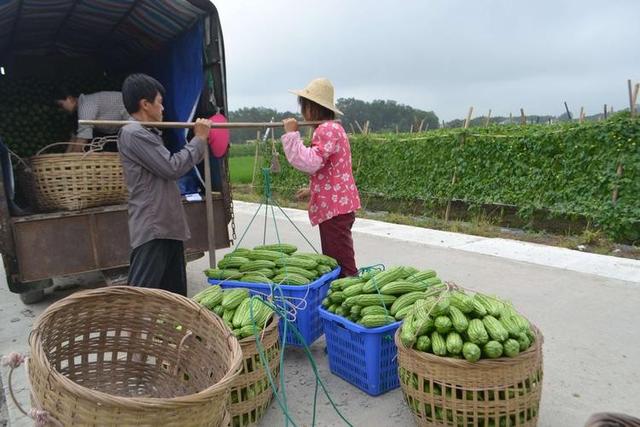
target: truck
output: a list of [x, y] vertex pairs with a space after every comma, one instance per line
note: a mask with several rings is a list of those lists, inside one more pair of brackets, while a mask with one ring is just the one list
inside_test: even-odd
[[[52, 108], [52, 100], [47, 94], [58, 81], [110, 81], [116, 91], [126, 75], [135, 72], [144, 72], [158, 79], [165, 87], [165, 121], [188, 121], [216, 113], [227, 114], [225, 55], [219, 16], [214, 4], [206, 0], [123, 0], [108, 2], [97, 0], [10, 0], [0, 3], [0, 137], [13, 153], [25, 147], [22, 143], [35, 135], [50, 143], [57, 136], [46, 132], [58, 127], [59, 122], [46, 124], [23, 121], [24, 129], [19, 138], [6, 130], [33, 112]], [[72, 277], [91, 272], [103, 272], [107, 278], [115, 271], [126, 272], [130, 260], [127, 203], [70, 211], [16, 213], [11, 207], [22, 199], [20, 181], [13, 172], [20, 164], [15, 155], [9, 164], [4, 158], [0, 191], [0, 246], [8, 287], [27, 304], [41, 300], [56, 278]], [[208, 223], [204, 201], [199, 197], [184, 198], [184, 206], [192, 236], [185, 244], [187, 259], [196, 259], [209, 249], [208, 226], [215, 229], [215, 249], [229, 247], [233, 237], [233, 210], [227, 157], [214, 158], [209, 151], [212, 187], [204, 190], [203, 165], [178, 181], [183, 195], [211, 191], [213, 203], [213, 223]], [[43, 82], [41, 91], [36, 90], [30, 105], [25, 106], [23, 100], [1, 95], [26, 81], [38, 87]], [[167, 147], [174, 152], [186, 143], [186, 131], [174, 130], [163, 133]], [[105, 89], [96, 84], [93, 89]]]

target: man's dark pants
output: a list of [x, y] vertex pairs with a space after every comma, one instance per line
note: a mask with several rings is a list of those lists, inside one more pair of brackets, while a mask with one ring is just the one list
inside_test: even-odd
[[129, 284], [133, 286], [162, 289], [185, 296], [187, 295], [186, 264], [184, 253], [184, 245], [182, 241], [166, 239], [154, 239], [133, 249], [130, 257]]

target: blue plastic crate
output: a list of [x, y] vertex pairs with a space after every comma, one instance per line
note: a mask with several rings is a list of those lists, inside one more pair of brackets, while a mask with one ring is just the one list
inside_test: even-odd
[[331, 372], [372, 396], [377, 396], [399, 387], [399, 382], [397, 360], [397, 349], [393, 337], [402, 322], [396, 322], [385, 326], [374, 328], [366, 328], [348, 320], [343, 317], [335, 315], [320, 307], [319, 311], [323, 323]]
[[[289, 302], [299, 306], [303, 304], [302, 300], [306, 300], [306, 307], [302, 309], [297, 309], [295, 325], [308, 347], [323, 334], [322, 322], [318, 310], [329, 289], [330, 283], [340, 275], [340, 266], [309, 284], [300, 286], [284, 285], [279, 286], [285, 299], [290, 298]], [[273, 285], [228, 280], [224, 281], [212, 279], [207, 280], [212, 285], [219, 284], [223, 289], [234, 288], [247, 288], [253, 293], [267, 295], [271, 294]], [[285, 341], [287, 345], [302, 347], [303, 343], [299, 341], [292, 329], [288, 327]], [[286, 304], [277, 300], [281, 296], [279, 289], [274, 289], [273, 293], [276, 304], [282, 307]], [[284, 335], [284, 321], [282, 318], [279, 325], [280, 337]]]

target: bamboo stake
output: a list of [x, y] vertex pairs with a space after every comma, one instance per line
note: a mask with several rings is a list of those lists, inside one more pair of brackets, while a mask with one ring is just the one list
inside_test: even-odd
[[363, 129], [357, 120], [355, 122], [360, 132], [360, 133], [364, 133], [363, 130]]
[[607, 110], [607, 104], [604, 104], [604, 114], [603, 116], [605, 120], [607, 119], [607, 115], [608, 111]]
[[[613, 204], [616, 204], [617, 202], [618, 197], [619, 193], [619, 188], [617, 184], [614, 188], [612, 196], [612, 200]], [[624, 168], [622, 163], [620, 161], [617, 166], [617, 169], [616, 174], [619, 180], [622, 177]]]
[[254, 187], [255, 183], [259, 153], [259, 151], [260, 131], [257, 131], [256, 140], [256, 146], [254, 159], [254, 163], [252, 179], [252, 187]]
[[423, 118], [420, 123], [418, 133], [422, 132], [423, 126], [424, 126], [425, 118]]
[[[464, 129], [468, 129], [473, 111], [473, 106], [471, 106], [464, 124]], [[445, 222], [448, 222], [450, 213], [452, 200], [449, 198], [446, 209], [445, 214]], [[457, 178], [457, 171], [455, 168], [452, 178], [451, 186], [455, 185]], [[465, 136], [463, 133], [460, 139], [460, 146], [464, 146]]]
[[469, 109], [469, 111], [466, 119], [464, 124], [464, 128], [467, 129], [469, 126], [470, 122], [474, 107], [472, 105]]
[[582, 123], [584, 122], [584, 115], [585, 117], [584, 111], [584, 107], [582, 106], [580, 111], [579, 122]]
[[630, 110], [630, 116], [633, 117], [635, 116], [634, 112], [633, 95], [632, 82], [629, 78], [628, 83], [628, 91]]
[[489, 125], [492, 111], [490, 108], [488, 114], [486, 117], [485, 123], [485, 127], [487, 127]]
[[564, 103], [565, 109], [567, 113], [568, 119], [571, 120], [572, 120], [572, 116], [570, 112], [566, 101]]
[[520, 118], [520, 124], [522, 125], [526, 125], [526, 116], [523, 109], [524, 108], [520, 108], [521, 117]]

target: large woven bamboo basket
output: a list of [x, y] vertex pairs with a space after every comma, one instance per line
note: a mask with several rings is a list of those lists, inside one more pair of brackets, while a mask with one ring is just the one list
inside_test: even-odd
[[[259, 422], [270, 403], [273, 396], [273, 392], [267, 375], [267, 371], [261, 361], [255, 338], [251, 336], [240, 340], [243, 356], [242, 369], [241, 373], [233, 382], [230, 395], [230, 411], [232, 418], [232, 427], [241, 427], [253, 425]], [[274, 384], [278, 384], [280, 355], [279, 332], [278, 325], [279, 319], [275, 314], [260, 336], [260, 340], [263, 352], [267, 359]]]
[[543, 366], [542, 347], [543, 338], [539, 330], [535, 329], [536, 337], [535, 344], [514, 358], [484, 359], [474, 363], [452, 358], [441, 357], [404, 347], [399, 338], [400, 329], [394, 337], [398, 350], [398, 362], [401, 386], [405, 400], [414, 415], [416, 423], [420, 426], [439, 426], [490, 427], [509, 426], [516, 427], [533, 427], [537, 424], [542, 385]]
[[242, 358], [240, 344], [218, 317], [189, 299], [162, 290], [120, 286], [76, 293], [50, 306], [37, 320], [30, 338], [31, 355], [28, 366], [34, 404], [43, 409], [62, 425], [175, 426], [225, 426], [229, 423], [228, 400], [231, 386], [239, 374]]
[[31, 203], [38, 211], [77, 210], [99, 206], [125, 203], [127, 199], [127, 191], [123, 176], [123, 169], [118, 153], [93, 151], [89, 151], [85, 153], [40, 154], [46, 149], [57, 144], [52, 144], [40, 150], [36, 155], [29, 158], [29, 171], [23, 175], [27, 185]]

